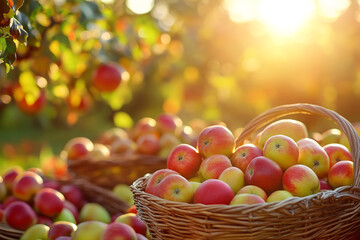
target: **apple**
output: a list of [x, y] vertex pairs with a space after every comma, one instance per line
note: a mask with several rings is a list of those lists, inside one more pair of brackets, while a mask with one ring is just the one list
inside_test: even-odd
[[41, 176], [33, 172], [28, 171], [24, 171], [24, 172], [17, 176], [13, 183], [12, 188], [12, 192], [15, 197], [21, 200], [28, 201], [30, 201], [37, 192], [41, 189], [43, 182], [43, 180]]
[[136, 234], [134, 230], [129, 226], [123, 223], [122, 223], [119, 222], [109, 223], [102, 235], [100, 239], [103, 240], [120, 240], [118, 239], [127, 240], [137, 240]]
[[31, 226], [37, 223], [37, 216], [35, 212], [29, 204], [25, 202], [21, 201], [17, 201], [10, 204], [5, 208], [4, 215], [4, 220], [6, 224], [13, 228], [21, 230], [25, 230]]
[[263, 189], [269, 196], [273, 191], [280, 190], [282, 186], [282, 177], [283, 173], [280, 166], [275, 162], [268, 158], [263, 156], [260, 156], [255, 158], [249, 163], [245, 172], [245, 181], [246, 185], [254, 185], [259, 187]]
[[77, 226], [73, 223], [72, 223], [65, 221], [59, 221], [50, 225], [50, 226], [47, 237], [48, 237], [48, 240], [55, 240], [59, 238], [57, 237], [64, 236], [71, 236], [71, 235], [75, 230], [76, 232]]
[[72, 240], [97, 240], [101, 239], [101, 237], [105, 230], [108, 225], [106, 223], [98, 221], [94, 221], [90, 220], [92, 221], [86, 221], [79, 224], [78, 224], [77, 228], [71, 235]]
[[326, 179], [319, 179], [320, 185], [320, 191], [331, 190], [332, 190], [332, 187], [331, 186]]
[[136, 141], [141, 135], [146, 134], [152, 134], [156, 136], [158, 136], [160, 135], [156, 127], [156, 120], [150, 117], [145, 117], [143, 118], [142, 118], [138, 121], [137, 122], [133, 128], [130, 133], [131, 138]]
[[190, 178], [194, 177], [199, 169], [201, 162], [202, 161], [199, 153], [196, 148], [190, 145], [186, 144], [181, 144], [177, 146], [170, 152], [170, 153], [167, 159], [167, 168], [173, 170], [177, 172], [181, 175], [186, 178]]
[[353, 161], [351, 154], [348, 149], [344, 145], [337, 143], [331, 143], [324, 146], [323, 147], [328, 156], [330, 161], [330, 165], [329, 168], [331, 168], [335, 163], [340, 161], [345, 160]]
[[180, 128], [182, 127], [183, 123], [182, 121], [177, 115], [168, 113], [163, 113], [159, 115], [158, 115], [155, 120], [156, 120], [156, 126], [160, 134], [170, 133], [174, 133], [175, 135], [179, 134]]
[[201, 164], [199, 170], [200, 175], [201, 175], [204, 180], [211, 179], [218, 179], [221, 173], [226, 169], [230, 167], [231, 167], [231, 163], [230, 159], [226, 156], [224, 155], [217, 154], [207, 157]]
[[269, 158], [279, 164], [279, 165], [284, 172], [288, 167], [289, 167], [296, 164], [298, 160], [299, 154], [299, 150], [297, 145], [295, 141], [291, 138], [287, 136], [283, 135], [274, 135], [270, 137], [269, 137], [267, 141], [265, 143], [263, 150], [263, 155], [268, 158]]
[[44, 179], [42, 186], [42, 188], [51, 188], [55, 190], [60, 191], [61, 185], [58, 181], [48, 179]]
[[23, 169], [19, 166], [15, 166], [17, 167], [13, 167], [5, 172], [2, 177], [5, 184], [8, 192], [10, 193], [12, 190], [12, 186], [14, 181], [19, 174], [23, 172]]
[[34, 205], [36, 210], [40, 213], [51, 218], [56, 216], [57, 215], [62, 211], [64, 207], [64, 203], [65, 199], [63, 195], [58, 191], [51, 188], [41, 188], [36, 194], [34, 200]]
[[65, 144], [64, 149], [64, 150], [67, 155], [67, 159], [70, 160], [74, 160], [79, 159], [86, 156], [91, 152], [92, 152], [94, 148], [94, 144], [93, 143], [89, 138], [83, 137], [76, 137], [71, 139]]
[[71, 184], [65, 184], [67, 185], [63, 185], [60, 189], [60, 192], [64, 195], [65, 199], [66, 200], [70, 202], [74, 205], [79, 209], [84, 205], [84, 198], [83, 194], [80, 189], [76, 186]]
[[266, 200], [267, 203], [271, 202], [282, 201], [291, 197], [293, 197], [293, 195], [289, 192], [285, 190], [278, 190], [276, 191], [275, 191], [269, 195], [269, 196]]
[[2, 208], [4, 209], [12, 203], [17, 201], [21, 201], [21, 200], [11, 195], [9, 196], [8, 196], [3, 200], [2, 204]]
[[201, 183], [201, 181], [202, 183], [204, 179], [199, 175], [199, 172], [197, 172], [197, 174], [193, 177], [188, 179], [188, 181]]
[[258, 196], [265, 200], [267, 200], [268, 196], [266, 192], [261, 188], [257, 186], [253, 185], [247, 185], [243, 187], [235, 194], [240, 194], [244, 193], [253, 194]]
[[113, 154], [118, 154], [129, 155], [133, 154], [136, 150], [137, 146], [135, 142], [131, 139], [116, 139], [110, 146], [110, 153]]
[[40, 224], [44, 224], [48, 226], [50, 226], [53, 222], [54, 221], [50, 218], [39, 214], [37, 216], [37, 222], [35, 223]]
[[26, 92], [20, 87], [16, 89], [15, 88], [14, 97], [14, 98], [16, 102], [19, 109], [23, 112], [27, 114], [33, 115], [37, 114], [43, 110], [45, 106], [47, 101], [46, 98], [46, 94], [44, 90], [40, 90], [32, 92]]
[[115, 90], [120, 84], [122, 80], [122, 72], [121, 67], [118, 63], [112, 62], [108, 62], [106, 63], [102, 63], [97, 67], [93, 73], [92, 78], [92, 83], [93, 85], [98, 91], [103, 92], [111, 92]]
[[78, 222], [78, 218], [79, 212], [78, 208], [72, 203], [66, 200], [66, 197], [64, 203], [64, 207], [63, 212], [64, 210], [64, 209], [68, 209], [72, 214], [75, 219], [76, 222]]
[[220, 175], [218, 179], [228, 184], [231, 188], [235, 194], [243, 187], [244, 187], [245, 183], [244, 172], [243, 174], [242, 170], [236, 167], [230, 167], [226, 169], [220, 174]]
[[71, 90], [66, 100], [67, 105], [70, 110], [71, 111], [75, 111], [84, 112], [90, 108], [92, 104], [92, 99], [90, 95], [86, 92], [81, 92], [74, 88], [74, 89]]
[[89, 202], [91, 203], [86, 203], [81, 209], [79, 215], [79, 222], [92, 221], [98, 221], [106, 223], [108, 223], [111, 221], [111, 217], [109, 213], [103, 206], [99, 204], [94, 202]]
[[136, 151], [141, 154], [152, 155], [157, 155], [160, 150], [160, 145], [159, 138], [152, 134], [144, 134], [140, 136], [139, 137], [136, 141], [137, 147]]
[[244, 173], [246, 170], [246, 168], [250, 161], [254, 158], [259, 156], [263, 156], [262, 150], [260, 149], [256, 146], [254, 144], [248, 143], [249, 144], [244, 144], [236, 148], [230, 158], [232, 165], [233, 166], [237, 167], [243, 171]]
[[115, 196], [127, 203], [129, 204], [127, 205], [134, 205], [133, 194], [130, 189], [130, 188], [127, 184], [119, 183], [115, 185], [112, 191]]
[[190, 185], [191, 184], [193, 191], [194, 194], [199, 186], [200, 186], [201, 182], [197, 182], [189, 181]]
[[147, 231], [147, 227], [145, 223], [142, 221], [140, 217], [133, 213], [125, 213], [127, 214], [123, 214], [116, 218], [115, 222], [127, 224], [128, 225], [133, 228], [135, 232], [141, 234], [145, 236]]
[[146, 237], [141, 234], [136, 233], [138, 234], [136, 234], [137, 240], [147, 240], [150, 239]]
[[319, 144], [322, 146], [324, 146], [331, 143], [339, 143], [341, 134], [342, 134], [340, 130], [336, 128], [331, 128], [333, 129], [329, 129], [322, 133], [320, 139]]
[[127, 210], [126, 213], [132, 213], [137, 214], [137, 210], [135, 205], [130, 206]]
[[327, 176], [329, 169], [330, 165], [330, 161], [328, 156], [326, 152], [315, 140], [309, 138], [300, 139], [297, 143], [299, 151], [299, 153], [298, 164], [302, 164], [307, 166], [311, 168], [316, 174], [319, 178], [324, 178]]
[[180, 139], [182, 142], [190, 145], [196, 147], [197, 143], [198, 134], [189, 126], [183, 126], [180, 131]]
[[250, 204], [265, 203], [265, 200], [258, 196], [258, 195], [246, 193], [241, 193], [236, 195], [235, 195], [233, 199], [231, 201], [229, 205]]
[[204, 128], [199, 134], [197, 143], [197, 147], [200, 154], [204, 159], [212, 155], [219, 154], [224, 155], [230, 157], [233, 152], [235, 144], [234, 136], [230, 130], [226, 127], [222, 125], [215, 125]]
[[4, 182], [2, 177], [0, 175], [0, 202], [1, 202], [6, 198], [7, 194], [7, 188], [5, 183]]
[[26, 229], [20, 238], [20, 240], [35, 240], [33, 239], [40, 240], [48, 240], [47, 235], [48, 237], [49, 226], [48, 226], [44, 224], [36, 224], [31, 226], [27, 229]]
[[120, 139], [129, 139], [129, 135], [127, 131], [123, 129], [118, 127], [114, 127], [107, 130], [100, 136], [100, 138], [99, 142], [105, 145], [111, 145], [116, 141]]
[[110, 149], [106, 146], [103, 144], [99, 143], [95, 143], [94, 146], [93, 151], [90, 152], [91, 158], [94, 160], [101, 160], [105, 158], [110, 156]]
[[352, 185], [354, 180], [354, 176], [353, 161], [344, 160], [334, 164], [332, 168], [330, 168], [328, 175], [328, 181], [331, 186], [335, 189], [341, 186], [345, 186]]
[[217, 204], [223, 204], [228, 205], [234, 197], [234, 193], [230, 186], [224, 182], [218, 179], [208, 179], [201, 183], [199, 187], [197, 189], [194, 195], [193, 203], [200, 203], [208, 205]]
[[60, 213], [54, 218], [54, 222], [64, 221], [76, 224], [77, 223], [77, 219], [76, 221], [75, 217], [72, 212], [68, 209], [64, 207]]
[[179, 202], [184, 202], [188, 203], [192, 202], [193, 196], [194, 195], [192, 186], [191, 185], [186, 178], [178, 174], [170, 174], [162, 179], [162, 181], [158, 184], [157, 188], [157, 196], [158, 196], [167, 200]]
[[314, 194], [320, 191], [320, 184], [319, 179], [314, 171], [310, 167], [301, 164], [297, 164], [290, 167], [284, 172], [283, 177], [283, 189], [291, 193], [293, 196], [302, 197]]
[[291, 138], [296, 142], [301, 139], [304, 138], [308, 137], [308, 132], [306, 126], [301, 121], [290, 119], [282, 119], [274, 122], [266, 126], [262, 131], [259, 137], [258, 143], [260, 149], [264, 149], [263, 148], [265, 144], [268, 139], [269, 138], [274, 135], [279, 135], [279, 134], [287, 136]]
[[151, 174], [145, 188], [145, 192], [150, 194], [157, 195], [157, 190], [158, 186], [165, 177], [169, 175], [176, 174], [180, 174], [175, 171], [168, 169], [160, 169]]

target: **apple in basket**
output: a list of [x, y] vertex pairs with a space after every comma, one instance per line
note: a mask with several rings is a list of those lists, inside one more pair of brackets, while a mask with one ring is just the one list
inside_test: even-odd
[[240, 169], [244, 172], [246, 171], [246, 167], [253, 158], [264, 155], [263, 154], [261, 149], [260, 149], [256, 146], [254, 144], [248, 143], [249, 144], [244, 144], [236, 148], [230, 158], [232, 165], [239, 168]]
[[336, 188], [342, 186], [352, 185], [354, 180], [354, 176], [353, 163], [352, 161], [351, 161], [346, 160], [335, 163], [333, 166], [329, 171], [328, 176], [328, 181], [330, 185], [334, 188]]
[[153, 155], [157, 155], [160, 150], [160, 145], [159, 138], [156, 136], [152, 134], [144, 134], [140, 136], [139, 137], [136, 141], [137, 147], [136, 152], [141, 153], [139, 154]]
[[219, 154], [215, 154], [208, 157], [204, 160], [202, 162], [200, 166], [199, 171], [200, 174], [204, 180], [211, 179], [218, 179], [221, 173], [226, 169], [230, 167], [231, 167], [231, 162], [229, 158], [227, 156]]
[[58, 237], [63, 236], [71, 236], [71, 235], [77, 228], [77, 226], [73, 223], [72, 223], [65, 221], [59, 221], [50, 225], [50, 228], [48, 232], [48, 239], [51, 240], [56, 240]]
[[192, 185], [190, 183], [187, 179], [182, 176], [178, 174], [170, 174], [162, 179], [162, 181], [158, 184], [156, 194], [160, 197], [171, 201], [182, 202], [191, 203], [193, 199], [194, 194]]
[[48, 239], [49, 226], [48, 226], [44, 224], [35, 224], [25, 230], [20, 239], [21, 240], [34, 240], [34, 239], [38, 240], [44, 239]]
[[64, 203], [65, 199], [63, 195], [58, 191], [51, 188], [41, 188], [36, 194], [34, 198], [34, 205], [36, 210], [43, 215], [51, 218], [57, 216], [62, 211], [64, 207]]
[[330, 161], [328, 156], [326, 152], [321, 145], [320, 145], [314, 140], [310, 138], [305, 138], [298, 141], [297, 140], [297, 144], [299, 149], [299, 153], [298, 164], [302, 164], [307, 166], [311, 168], [316, 174], [319, 178], [323, 178], [327, 177], [330, 165]]
[[293, 197], [293, 195], [289, 192], [285, 190], [277, 190], [270, 194], [266, 200], [266, 202], [271, 202], [282, 201], [291, 197]]
[[253, 185], [247, 185], [245, 186], [239, 190], [236, 194], [246, 193], [251, 194], [257, 195], [258, 196], [265, 200], [267, 200], [268, 196], [265, 191], [261, 188], [257, 186]]
[[324, 146], [323, 147], [323, 148], [328, 155], [329, 156], [330, 164], [330, 168], [336, 163], [340, 161], [345, 160], [353, 161], [351, 154], [348, 149], [348, 148], [341, 144], [337, 143], [331, 143]]
[[245, 179], [244, 174], [241, 169], [240, 169], [236, 167], [230, 167], [226, 169], [225, 169], [220, 175], [218, 179], [228, 184], [232, 189], [235, 194], [245, 185]]
[[15, 197], [21, 200], [28, 201], [30, 201], [33, 197], [41, 188], [43, 183], [43, 178], [42, 180], [41, 176], [36, 173], [29, 171], [24, 171], [24, 172], [18, 175], [14, 181], [12, 187], [12, 192]]
[[180, 174], [170, 169], [160, 169], [151, 174], [151, 176], [150, 176], [145, 189], [145, 192], [150, 194], [157, 195], [157, 190], [158, 186], [166, 176], [176, 174]]
[[35, 212], [31, 206], [27, 203], [22, 201], [15, 201], [7, 206], [5, 209], [4, 214], [4, 218], [3, 218], [6, 224], [13, 228], [21, 230], [25, 230], [36, 223], [37, 221], [37, 216]]
[[198, 187], [194, 195], [193, 203], [200, 203], [208, 205], [217, 204], [224, 204], [228, 205], [234, 197], [234, 193], [230, 186], [224, 182], [220, 180], [216, 179], [208, 179], [201, 183]]
[[245, 174], [245, 181], [246, 185], [254, 185], [259, 187], [263, 189], [268, 195], [274, 191], [282, 189], [282, 177], [283, 173], [279, 165], [275, 162], [270, 159], [263, 156], [260, 156], [255, 158], [251, 161], [247, 167]]
[[65, 144], [64, 148], [64, 152], [66, 153], [68, 161], [69, 160], [75, 160], [84, 157], [88, 154], [93, 151], [94, 147], [94, 145], [92, 141], [88, 138], [84, 137], [76, 137], [71, 139]]
[[257, 195], [253, 194], [245, 193], [241, 193], [236, 195], [235, 195], [233, 199], [231, 200], [230, 205], [248, 204], [254, 204], [261, 203], [265, 203], [265, 200]]
[[283, 177], [283, 189], [289, 192], [293, 195], [299, 197], [303, 197], [314, 194], [320, 191], [320, 184], [319, 179], [316, 174], [312, 169], [305, 165], [297, 164], [290, 167], [284, 172]]
[[199, 134], [197, 143], [197, 147], [201, 156], [204, 158], [217, 154], [221, 154], [230, 157], [233, 152], [235, 146], [235, 142], [234, 137], [231, 131], [226, 127], [222, 125], [215, 125], [204, 128]]

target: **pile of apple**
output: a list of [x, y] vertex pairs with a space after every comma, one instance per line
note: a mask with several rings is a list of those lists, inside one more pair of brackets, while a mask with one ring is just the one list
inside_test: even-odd
[[305, 197], [323, 191], [334, 189], [338, 187], [353, 184], [353, 163], [351, 155], [346, 147], [338, 143], [332, 143], [322, 146], [316, 141], [308, 136], [308, 129], [301, 121], [290, 119], [282, 119], [268, 125], [250, 141], [235, 148], [235, 140], [231, 131], [225, 126], [215, 125], [204, 128], [199, 134], [196, 148], [187, 144], [180, 144], [173, 149], [167, 158], [167, 169], [160, 169], [150, 176], [144, 191], [167, 200], [190, 203], [215, 204], [227, 204], [232, 205], [261, 203], [279, 201], [292, 197]]
[[151, 155], [156, 155], [162, 157], [167, 157], [171, 150], [177, 145], [181, 143], [185, 143], [194, 146], [196, 145], [198, 133], [204, 128], [205, 122], [198, 119], [189, 122], [189, 125], [184, 125], [180, 117], [174, 114], [162, 113], [155, 118], [145, 117], [136, 122], [135, 126], [129, 130], [115, 127], [106, 131], [100, 136], [98, 140], [93, 141], [85, 137], [76, 137], [69, 140], [65, 145], [62, 157], [70, 160], [74, 160], [82, 158], [86, 156], [96, 160], [103, 159], [111, 155], [119, 154], [126, 155], [138, 154]]
[[139, 240], [148, 239], [148, 233], [146, 225], [137, 215], [136, 208], [130, 207], [127, 213], [112, 215], [100, 204], [85, 199], [81, 191], [77, 186], [70, 183], [63, 185], [56, 181], [42, 177], [41, 170], [35, 168], [24, 170], [14, 167], [3, 174], [0, 178], [0, 218], [1, 222], [15, 229], [24, 231], [21, 240], [43, 239], [46, 240], [64, 239], [82, 240], [119, 239]]

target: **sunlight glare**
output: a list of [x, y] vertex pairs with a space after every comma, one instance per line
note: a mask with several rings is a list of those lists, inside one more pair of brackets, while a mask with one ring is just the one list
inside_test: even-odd
[[127, 0], [126, 2], [126, 6], [133, 12], [136, 14], [144, 14], [149, 12], [153, 9], [154, 5], [154, 0]]
[[337, 19], [346, 9], [350, 6], [351, 2], [350, 0], [318, 0], [319, 7], [321, 12], [322, 16], [331, 21], [333, 21]]

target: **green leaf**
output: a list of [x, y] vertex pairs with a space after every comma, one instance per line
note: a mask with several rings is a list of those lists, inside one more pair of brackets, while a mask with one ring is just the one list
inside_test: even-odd
[[7, 46], [5, 37], [0, 37], [0, 57], [4, 51], [5, 51], [6, 47]]
[[13, 18], [12, 18], [10, 22], [10, 33], [14, 39], [16, 39], [21, 43], [26, 43], [27, 37], [28, 37], [28, 33], [24, 30], [22, 25], [17, 19]]

